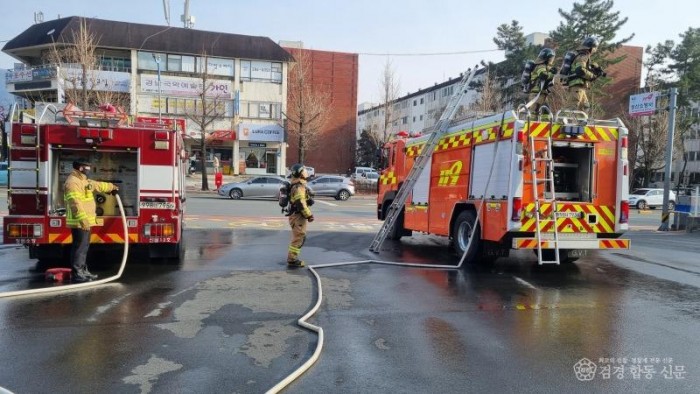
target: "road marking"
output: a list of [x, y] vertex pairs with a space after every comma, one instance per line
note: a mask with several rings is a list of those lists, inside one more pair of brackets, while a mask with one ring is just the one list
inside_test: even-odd
[[516, 276], [513, 276], [514, 279], [519, 283], [527, 287], [532, 289], [537, 290], [538, 288], [526, 281]]
[[328, 202], [326, 201], [319, 200], [315, 200], [316, 202], [330, 206], [338, 206], [337, 204]]

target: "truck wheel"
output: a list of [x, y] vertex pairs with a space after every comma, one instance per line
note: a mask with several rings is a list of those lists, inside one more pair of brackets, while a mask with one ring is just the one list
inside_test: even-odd
[[[454, 249], [457, 255], [461, 257], [467, 249], [468, 244], [469, 246], [469, 251], [464, 261], [468, 264], [476, 264], [481, 241], [480, 236], [480, 225], [476, 223], [476, 217], [473, 211], [468, 210], [460, 213], [453, 225], [452, 236]], [[469, 245], [470, 239], [471, 241], [471, 245]]]
[[[393, 227], [389, 233], [388, 236], [389, 239], [397, 241], [403, 236], [405, 231], [404, 228], [404, 210], [402, 210], [398, 216], [395, 222]], [[386, 217], [386, 211], [385, 214]]]
[[229, 193], [230, 198], [236, 200], [236, 199], [240, 199], [243, 195], [242, 191], [239, 189], [232, 189]]

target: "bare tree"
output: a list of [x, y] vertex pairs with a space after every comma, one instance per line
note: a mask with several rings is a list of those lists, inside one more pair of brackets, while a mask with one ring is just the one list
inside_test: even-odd
[[393, 69], [391, 60], [387, 58], [380, 81], [380, 103], [384, 110], [382, 137], [382, 141], [387, 142], [390, 136], [389, 130], [393, 122], [397, 120], [395, 116], [394, 105], [399, 95], [400, 82]]
[[476, 89], [479, 93], [479, 98], [471, 106], [472, 110], [482, 114], [499, 112], [503, 110], [503, 97], [500, 84], [497, 79], [495, 74], [491, 70], [487, 70], [481, 82], [476, 85]]
[[201, 149], [200, 159], [202, 171], [202, 182], [201, 191], [209, 191], [206, 167], [206, 137], [213, 132], [212, 127], [214, 122], [221, 119], [225, 116], [226, 108], [226, 104], [223, 98], [230, 98], [231, 92], [221, 92], [217, 90], [214, 81], [209, 74], [207, 56], [206, 52], [201, 55], [202, 62], [202, 66], [198, 73], [199, 85], [196, 104], [190, 107], [184, 109], [187, 118], [193, 122], [200, 131], [200, 151]]
[[115, 106], [128, 107], [129, 103], [129, 92], [121, 93], [115, 90], [115, 81], [109, 79], [100, 74], [100, 57], [98, 51], [99, 39], [90, 30], [85, 19], [81, 19], [79, 30], [72, 32], [70, 42], [54, 42], [47, 54], [49, 63], [57, 65], [59, 72], [59, 80], [61, 80], [66, 102], [74, 103], [84, 110], [95, 109], [102, 104], [111, 104]]
[[332, 112], [332, 106], [330, 94], [326, 87], [314, 82], [312, 72], [313, 66], [311, 52], [301, 49], [291, 51], [296, 61], [290, 64], [290, 70], [288, 74], [288, 98], [287, 111], [283, 114], [287, 120], [288, 131], [292, 137], [297, 139], [299, 162], [304, 163], [306, 158], [306, 152], [315, 148]]

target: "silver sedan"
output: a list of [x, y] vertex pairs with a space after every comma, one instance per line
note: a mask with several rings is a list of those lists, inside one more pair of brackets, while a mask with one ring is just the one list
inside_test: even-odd
[[285, 180], [281, 177], [277, 176], [258, 176], [244, 181], [224, 184], [219, 188], [218, 193], [221, 196], [227, 196], [233, 199], [238, 199], [246, 197], [267, 198], [278, 198], [279, 190]]

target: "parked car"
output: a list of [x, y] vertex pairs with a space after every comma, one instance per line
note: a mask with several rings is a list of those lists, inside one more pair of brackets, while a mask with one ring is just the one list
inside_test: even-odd
[[350, 175], [352, 179], [356, 179], [360, 178], [363, 174], [368, 173], [377, 173], [377, 170], [371, 167], [355, 167], [354, 171]]
[[6, 162], [1, 162], [0, 165], [0, 185], [7, 185], [8, 181], [8, 163]]
[[238, 199], [247, 197], [266, 198], [278, 198], [279, 190], [284, 181], [286, 180], [278, 176], [258, 176], [244, 181], [224, 184], [219, 188], [218, 193], [221, 196], [227, 196], [233, 199]]
[[313, 191], [316, 196], [331, 196], [338, 200], [345, 201], [355, 194], [355, 186], [352, 180], [346, 177], [340, 176], [324, 175], [308, 182], [308, 185]]
[[376, 172], [365, 172], [360, 177], [356, 179], [356, 182], [360, 182], [366, 184], [372, 185], [376, 185], [378, 181], [380, 175]]
[[[663, 206], [663, 201], [664, 189], [656, 188], [640, 188], [631, 192], [629, 198], [629, 204], [639, 209], [645, 209], [659, 207]], [[669, 210], [673, 210], [675, 208], [676, 196], [673, 191], [669, 191]]]

